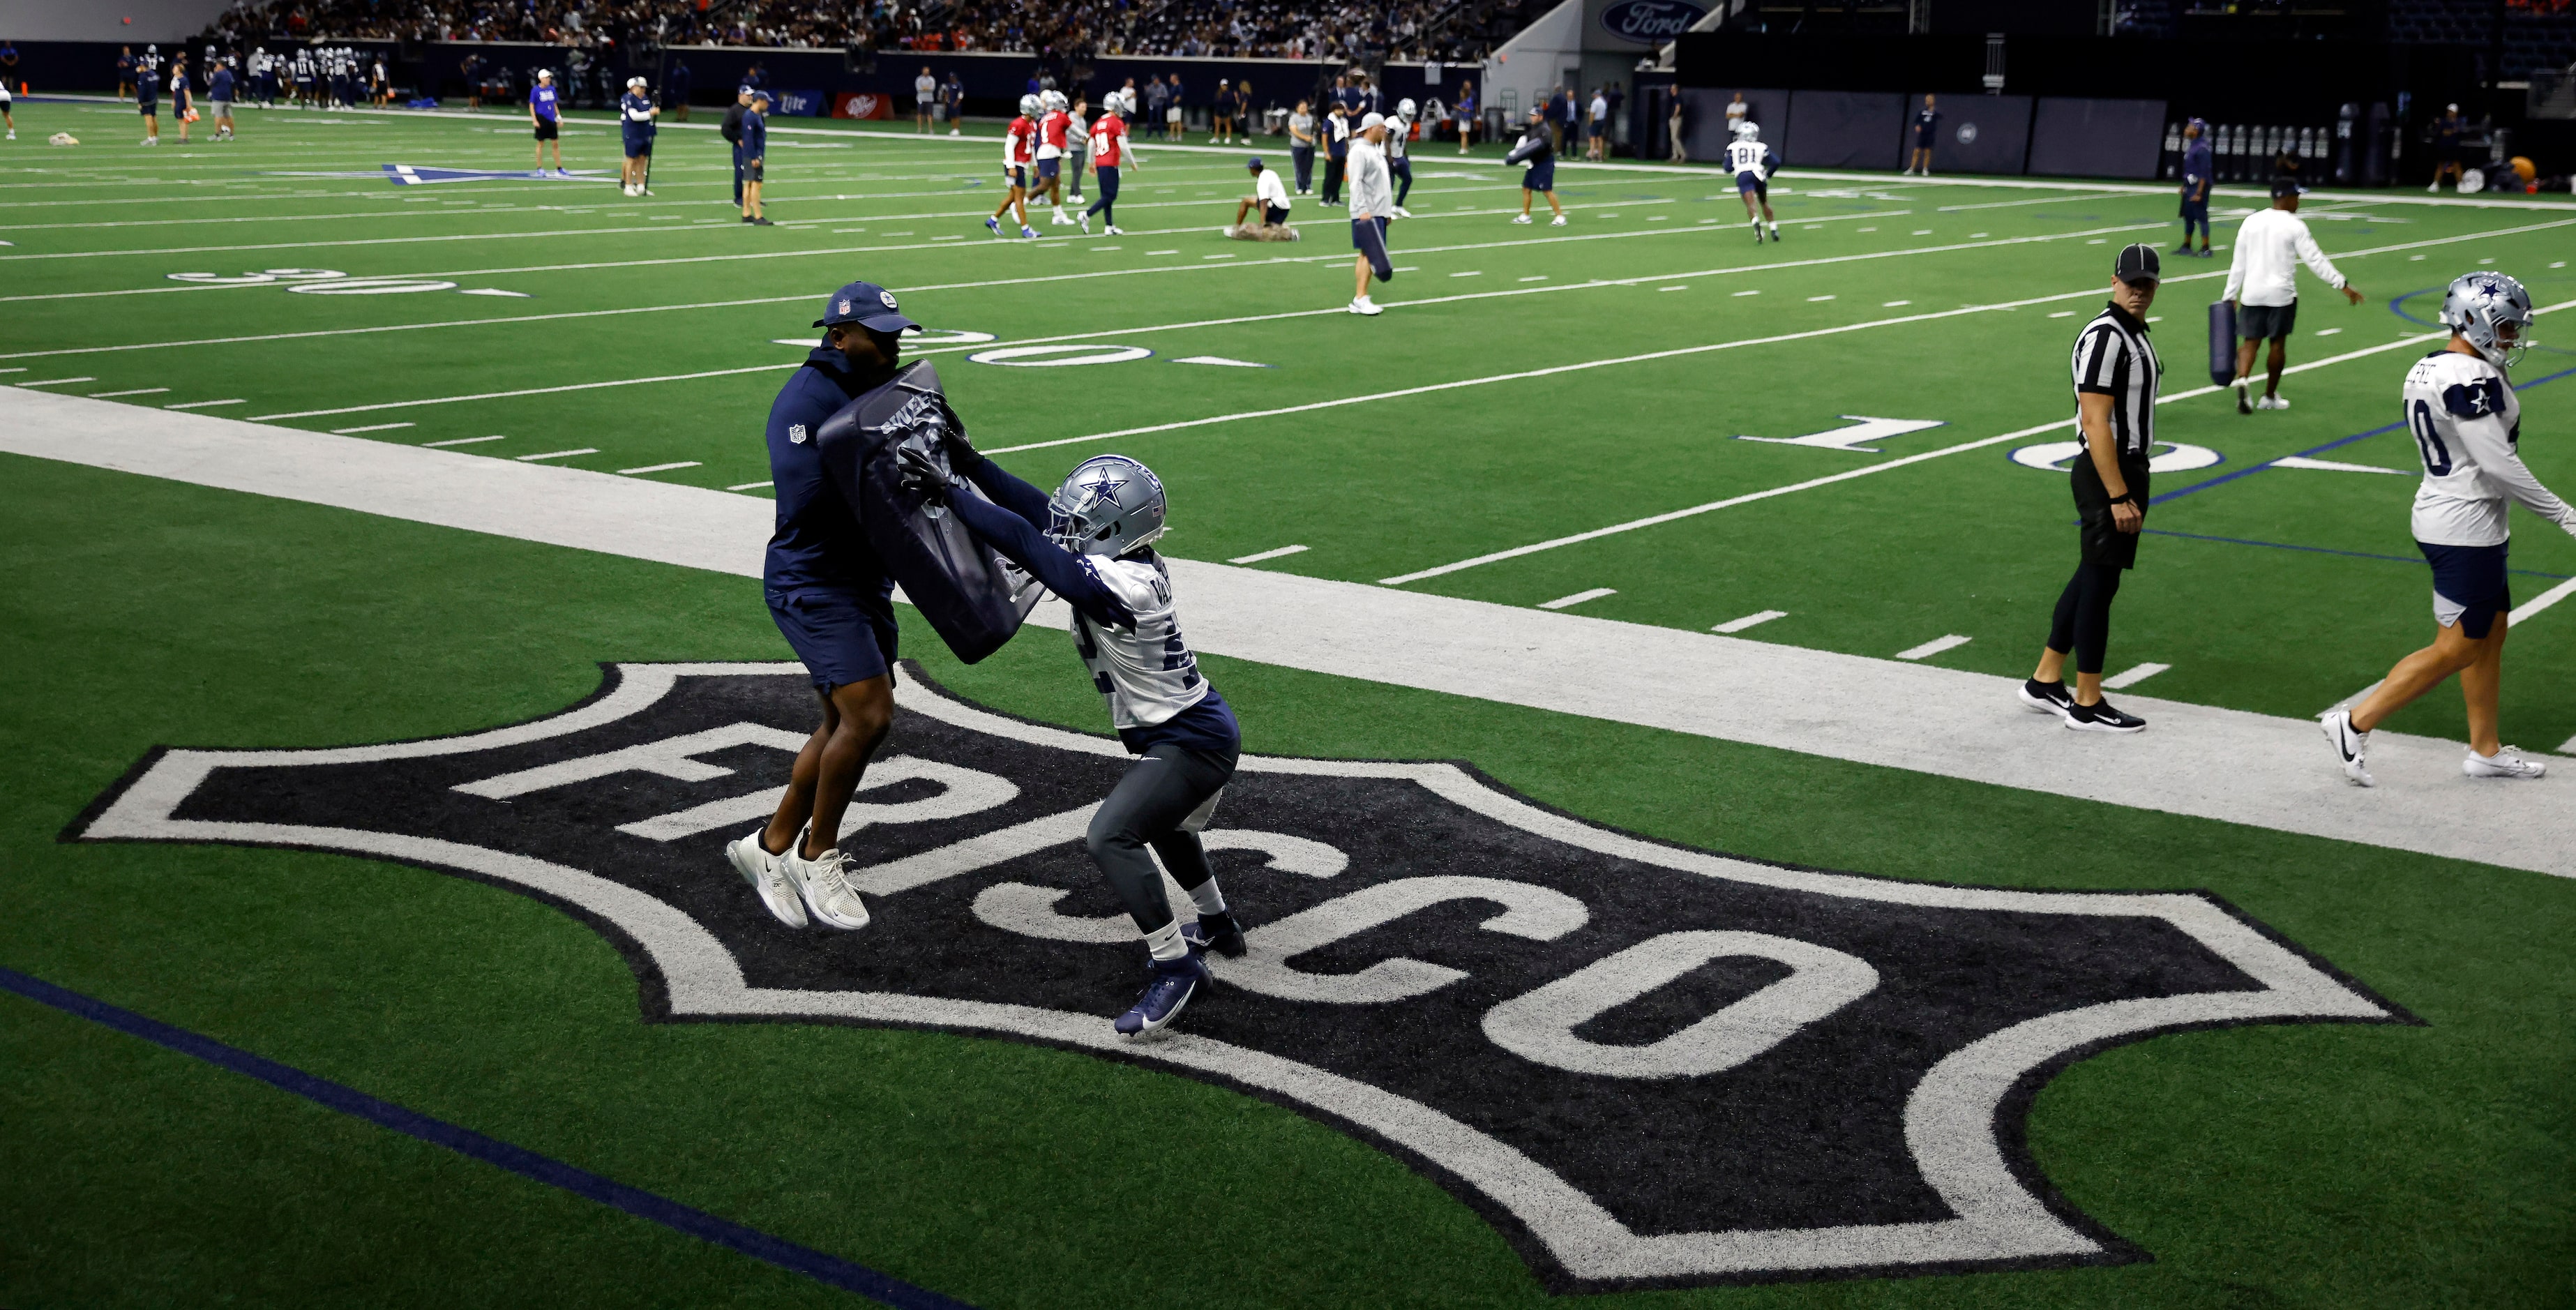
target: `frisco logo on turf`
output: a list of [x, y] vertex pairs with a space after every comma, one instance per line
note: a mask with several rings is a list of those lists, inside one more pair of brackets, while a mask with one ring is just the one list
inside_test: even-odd
[[2023, 1146], [2022, 1118], [2052, 1073], [2092, 1051], [2166, 1031], [2264, 1021], [2413, 1022], [2405, 1014], [2203, 893], [2053, 893], [1927, 884], [1765, 864], [1636, 838], [1539, 807], [1454, 764], [1245, 757], [1207, 843], [1250, 930], [1247, 957], [1213, 960], [1218, 984], [1164, 1041], [1121, 1044], [1104, 1020], [1133, 994], [1136, 934], [1081, 849], [1090, 814], [1126, 767], [1116, 742], [1014, 720], [945, 697], [913, 671], [843, 837], [878, 926], [856, 935], [783, 929], [727, 866], [720, 845], [767, 815], [814, 712], [800, 665], [617, 665], [597, 697], [550, 718], [460, 737], [325, 750], [155, 751], [66, 834], [80, 840], [226, 842], [345, 851], [457, 874], [548, 900], [598, 927], [631, 961], [648, 1018], [848, 1021], [984, 1033], [1152, 1063], [1292, 1105], [1411, 1160], [1493, 1222], [1555, 1291], [2124, 1262], [2146, 1256], [2057, 1197]]

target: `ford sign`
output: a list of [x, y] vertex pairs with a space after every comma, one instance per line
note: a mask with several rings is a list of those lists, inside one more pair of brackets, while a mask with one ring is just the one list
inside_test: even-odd
[[1615, 0], [1601, 12], [1601, 25], [1608, 34], [1621, 40], [1644, 45], [1657, 45], [1674, 39], [1706, 15], [1706, 8], [1689, 0]]

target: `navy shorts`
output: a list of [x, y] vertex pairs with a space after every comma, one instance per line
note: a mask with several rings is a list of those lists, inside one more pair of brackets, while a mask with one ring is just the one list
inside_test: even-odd
[[2443, 545], [2419, 542], [2418, 547], [2433, 569], [2433, 607], [2438, 626], [2460, 625], [2463, 634], [2472, 640], [2483, 640], [2490, 634], [2496, 616], [2511, 609], [2507, 567], [2508, 544], [2483, 545]]
[[819, 690], [826, 691], [887, 675], [896, 656], [898, 631], [889, 609], [873, 595], [841, 588], [803, 587], [784, 590], [770, 589], [765, 593], [774, 621]]
[[1749, 193], [1759, 198], [1767, 200], [1767, 181], [1756, 172], [1748, 170], [1737, 174], [1737, 181], [1740, 195]]
[[1381, 282], [1391, 281], [1395, 273], [1385, 243], [1385, 234], [1390, 220], [1386, 216], [1351, 220], [1352, 244], [1367, 260], [1376, 279]]
[[1027, 189], [1027, 171], [1024, 165], [1012, 165], [1005, 169], [1007, 183], [1011, 188]]
[[1060, 158], [1045, 158], [1037, 161], [1036, 165], [1038, 176], [1042, 179], [1050, 179], [1059, 176], [1061, 162]]
[[1553, 192], [1553, 166], [1543, 168], [1532, 168], [1525, 174], [1522, 186], [1523, 190], [1539, 193]]
[[623, 141], [625, 158], [650, 157], [653, 149], [653, 138], [645, 136], [628, 136]]

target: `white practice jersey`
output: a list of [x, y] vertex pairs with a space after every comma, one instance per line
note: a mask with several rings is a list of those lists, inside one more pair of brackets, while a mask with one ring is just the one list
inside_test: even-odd
[[1179, 628], [1168, 571], [1158, 556], [1149, 560], [1085, 556], [1084, 565], [1135, 617], [1133, 629], [1102, 628], [1076, 610], [1071, 628], [1078, 654], [1090, 671], [1096, 688], [1104, 695], [1115, 728], [1124, 730], [1161, 725], [1203, 700], [1210, 691]]
[[2446, 350], [2421, 359], [2408, 373], [2402, 393], [2406, 419], [2425, 471], [2412, 511], [2412, 532], [2419, 542], [2441, 545], [2497, 545], [2508, 541], [2508, 498], [2576, 534], [2576, 511], [2548, 490], [2527, 469], [2518, 456], [2520, 403], [2503, 372], [2482, 358]]
[[1749, 172], [1766, 181], [1768, 174], [1764, 170], [1764, 162], [1768, 152], [1768, 147], [1758, 141], [1739, 140], [1730, 143], [1726, 148], [1727, 169], [1731, 172], [1739, 174]]
[[1385, 153], [1390, 162], [1407, 158], [1408, 140], [1414, 124], [1409, 120], [1397, 116], [1386, 119], [1387, 137], [1384, 148]]

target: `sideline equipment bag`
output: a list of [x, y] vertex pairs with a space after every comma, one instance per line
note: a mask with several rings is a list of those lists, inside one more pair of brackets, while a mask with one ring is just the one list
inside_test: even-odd
[[[949, 471], [941, 435], [952, 423], [961, 434], [965, 427], [945, 400], [934, 366], [925, 360], [905, 367], [891, 380], [853, 400], [826, 420], [814, 437], [826, 468], [895, 582], [961, 660], [974, 664], [1011, 639], [1041, 593], [1034, 583], [938, 505], [905, 488], [895, 452], [906, 447], [928, 454], [943, 475]], [[951, 488], [950, 495], [982, 495], [968, 483]]]
[[2211, 304], [2209, 314], [2209, 371], [2213, 384], [2222, 388], [2230, 385], [2235, 378], [2237, 350], [2235, 305], [2231, 302], [2219, 299]]

